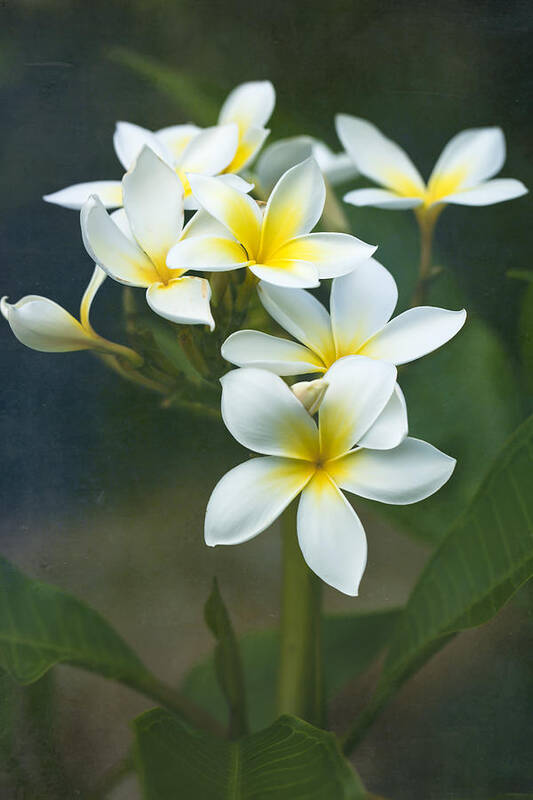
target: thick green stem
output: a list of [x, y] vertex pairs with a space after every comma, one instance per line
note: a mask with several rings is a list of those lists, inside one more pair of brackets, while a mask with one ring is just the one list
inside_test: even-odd
[[295, 500], [285, 512], [282, 521], [282, 540], [283, 563], [280, 638], [280, 657], [278, 681], [278, 714], [289, 713], [304, 719], [318, 726], [324, 726], [324, 701], [321, 640], [321, 614], [322, 582], [308, 568], [301, 554], [296, 533], [296, 512], [297, 504]]
[[426, 297], [428, 283], [431, 276], [432, 258], [432, 247], [434, 230], [439, 211], [434, 211], [430, 210], [417, 213], [417, 218], [420, 231], [420, 258], [418, 278], [412, 300], [412, 306], [424, 305]]

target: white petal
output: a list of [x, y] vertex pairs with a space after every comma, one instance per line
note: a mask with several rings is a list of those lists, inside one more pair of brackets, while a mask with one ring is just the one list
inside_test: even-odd
[[207, 175], [215, 175], [223, 170], [232, 160], [236, 152], [238, 141], [238, 128], [235, 123], [206, 128], [190, 141], [183, 153], [179, 163], [180, 169], [185, 173], [197, 173]]
[[311, 288], [319, 286], [320, 282], [318, 272], [315, 266], [309, 262], [285, 259], [272, 259], [266, 264], [251, 263], [249, 266], [252, 273], [261, 280], [277, 286], [291, 288]]
[[115, 224], [126, 237], [137, 246], [137, 242], [131, 228], [124, 208], [121, 208], [114, 211], [110, 214], [110, 217]]
[[456, 461], [426, 442], [408, 437], [397, 447], [391, 450], [357, 450], [328, 465], [328, 470], [336, 482], [344, 489], [362, 497], [390, 504], [405, 505], [425, 499], [440, 489], [449, 479], [454, 469]]
[[343, 200], [348, 203], [358, 207], [371, 206], [384, 209], [401, 210], [414, 208], [421, 205], [424, 200], [420, 197], [404, 197], [389, 190], [368, 188], [364, 189], [352, 190], [344, 195]]
[[348, 153], [343, 152], [335, 153], [323, 142], [316, 140], [313, 144], [313, 155], [317, 161], [321, 170], [329, 182], [332, 187], [357, 177], [359, 173]]
[[313, 471], [312, 465], [288, 459], [272, 457], [263, 457], [252, 459], [234, 468], [223, 477], [216, 486], [208, 502], [205, 521], [205, 540], [208, 545], [213, 546], [220, 544], [230, 545], [245, 542], [268, 528], [283, 511], [306, 484]]
[[95, 268], [81, 301], [80, 308], [80, 321], [83, 327], [89, 332], [93, 331], [89, 318], [91, 306], [96, 294], [108, 275], [96, 264]]
[[473, 206], [483, 206], [513, 199], [522, 196], [529, 191], [521, 181], [514, 179], [494, 179], [472, 188], [448, 195], [442, 198], [442, 202]]
[[7, 319], [14, 334], [21, 343], [35, 350], [43, 352], [63, 352], [87, 349], [94, 347], [96, 341], [81, 325], [78, 321], [63, 308], [52, 300], [39, 296], [30, 295], [24, 297], [15, 304], [8, 303], [6, 297], [2, 298], [0, 305], [3, 316]]
[[130, 169], [144, 146], [148, 146], [151, 149], [163, 160], [172, 165], [174, 160], [171, 153], [163, 143], [153, 132], [134, 124], [127, 122], [117, 122], [113, 142], [116, 154], [125, 169]]
[[357, 515], [346, 499], [326, 473], [321, 471], [316, 474], [302, 492], [297, 515], [298, 539], [303, 556], [310, 569], [325, 582], [340, 591], [351, 596], [357, 595], [360, 581], [365, 570], [367, 555], [367, 546], [365, 532]]
[[496, 127], [465, 130], [454, 136], [446, 146], [436, 163], [428, 183], [428, 188], [431, 194], [440, 195], [447, 195], [457, 190], [473, 187], [496, 174], [503, 166], [505, 159], [505, 140], [502, 130]]
[[230, 238], [213, 236], [195, 236], [178, 242], [169, 252], [167, 258], [167, 266], [172, 269], [208, 271], [223, 271], [245, 266], [248, 262], [245, 250], [239, 243]]
[[398, 365], [412, 361], [438, 348], [455, 336], [465, 323], [466, 310], [454, 311], [432, 307], [421, 306], [407, 310], [392, 320], [363, 344], [359, 351], [361, 355], [365, 355], [374, 359], [380, 359]]
[[317, 457], [318, 434], [315, 422], [280, 377], [264, 370], [249, 368], [241, 368], [227, 373], [221, 380], [223, 389], [221, 409], [224, 422], [236, 440], [244, 446], [262, 454], [285, 456], [291, 458], [311, 460]]
[[264, 195], [268, 196], [276, 183], [287, 170], [310, 157], [313, 153], [314, 140], [308, 136], [299, 136], [280, 140], [268, 146], [261, 155], [257, 162], [255, 169]]
[[322, 460], [334, 458], [347, 452], [364, 436], [388, 403], [394, 390], [396, 378], [396, 370], [392, 365], [359, 356], [348, 356], [335, 362], [324, 376], [329, 386], [319, 410], [319, 426]]
[[250, 330], [242, 330], [234, 333], [223, 343], [221, 353], [224, 359], [238, 366], [243, 367], [247, 366], [265, 369], [282, 376], [297, 375], [325, 371], [325, 367], [319, 358], [305, 346], [258, 331]]
[[193, 124], [185, 124], [170, 126], [159, 130], [154, 133], [157, 138], [173, 156], [175, 162], [179, 161], [186, 147], [193, 138], [201, 132], [201, 128]]
[[378, 450], [388, 450], [396, 447], [404, 440], [408, 433], [408, 425], [407, 410], [404, 395], [397, 383], [394, 390], [386, 406], [376, 420], [359, 441], [357, 446]]
[[281, 177], [271, 194], [266, 207], [262, 230], [261, 253], [263, 261], [273, 256], [280, 247], [294, 237], [309, 233], [317, 223], [322, 215], [325, 199], [325, 183], [315, 158], [311, 158], [291, 168]]
[[331, 323], [338, 357], [357, 353], [361, 345], [373, 334], [384, 326], [391, 317], [398, 299], [398, 290], [394, 279], [389, 271], [374, 259], [369, 259], [352, 272], [333, 281], [330, 300], [331, 314]]
[[227, 174], [218, 175], [217, 180], [239, 191], [244, 193], [248, 193], [254, 188], [254, 184], [247, 181], [238, 175], [232, 174], [227, 173]]
[[106, 208], [118, 207], [122, 205], [122, 186], [120, 181], [95, 181], [84, 183], [76, 184], [54, 193], [43, 196], [44, 201], [72, 209], [80, 209], [91, 195], [97, 195], [100, 199]]
[[168, 283], [154, 283], [147, 290], [146, 296], [148, 304], [157, 314], [176, 323], [208, 325], [212, 331], [215, 325], [210, 309], [211, 290], [208, 280], [198, 277], [186, 276], [170, 280]]
[[280, 326], [319, 356], [323, 363], [327, 366], [335, 359], [335, 351], [329, 315], [325, 308], [313, 295], [306, 291], [298, 289], [284, 289], [261, 282], [257, 288], [258, 294], [262, 304], [266, 310]]
[[228, 238], [229, 240], [234, 241], [234, 237], [229, 233], [228, 229], [206, 211], [200, 208], [191, 218], [184, 228], [180, 237], [180, 241], [190, 238], [205, 236]]
[[313, 233], [294, 238], [281, 247], [276, 253], [274, 258], [306, 261], [312, 263], [316, 268], [321, 279], [325, 279], [347, 274], [369, 259], [378, 247], [366, 243], [351, 235], [344, 233]]
[[251, 126], [258, 127], [264, 127], [268, 121], [273, 111], [275, 103], [275, 91], [271, 81], [256, 81], [241, 84], [231, 91], [223, 104], [219, 117], [219, 123], [237, 122], [242, 132]]
[[270, 132], [268, 129], [261, 127], [252, 127], [245, 130], [241, 137], [234, 157], [226, 169], [227, 172], [239, 172], [249, 165], [261, 148]]
[[189, 179], [193, 193], [200, 205], [228, 229], [239, 242], [246, 248], [249, 258], [255, 260], [255, 255], [258, 250], [261, 227], [261, 212], [256, 202], [246, 194], [233, 188], [215, 178], [198, 175], [190, 175]]
[[403, 149], [382, 134], [376, 126], [363, 119], [348, 115], [341, 114], [336, 117], [336, 127], [338, 135], [345, 149], [351, 157], [355, 165], [362, 174], [391, 189], [407, 197], [416, 196], [425, 191], [425, 185], [418, 171]]
[[92, 197], [83, 206], [80, 217], [83, 240], [86, 250], [94, 261], [108, 274], [116, 280], [127, 285], [149, 287], [153, 282], [158, 280], [158, 275], [152, 263], [138, 245], [132, 241], [124, 234], [110, 217], [97, 197]]
[[124, 206], [131, 228], [136, 239], [153, 263], [165, 267], [167, 253], [178, 239], [182, 229], [184, 216], [182, 184], [175, 171], [164, 162], [151, 150], [145, 146], [138, 157], [132, 170], [126, 173], [123, 179]]

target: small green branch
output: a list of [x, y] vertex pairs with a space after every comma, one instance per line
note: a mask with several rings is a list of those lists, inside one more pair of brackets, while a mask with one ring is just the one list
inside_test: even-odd
[[218, 721], [202, 708], [173, 688], [150, 675], [142, 686], [138, 685], [133, 687], [151, 699], [184, 719], [198, 729], [206, 731], [213, 735], [221, 738], [225, 737], [225, 729]]
[[278, 714], [289, 713], [304, 719], [318, 726], [324, 726], [324, 704], [321, 635], [321, 614], [322, 582], [308, 568], [301, 554], [296, 532], [296, 512], [297, 504], [295, 500], [285, 512], [282, 521], [283, 568], [280, 635], [280, 659], [278, 681]]
[[420, 230], [420, 257], [418, 279], [413, 296], [411, 306], [417, 306], [425, 304], [428, 285], [432, 275], [432, 248], [435, 225], [441, 209], [441, 207], [437, 206], [432, 209], [415, 212]]

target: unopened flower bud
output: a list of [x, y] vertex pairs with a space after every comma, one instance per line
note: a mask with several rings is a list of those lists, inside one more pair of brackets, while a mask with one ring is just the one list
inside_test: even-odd
[[328, 387], [328, 383], [325, 379], [321, 378], [315, 380], [298, 382], [292, 385], [291, 390], [304, 406], [310, 415], [314, 415], [318, 410]]

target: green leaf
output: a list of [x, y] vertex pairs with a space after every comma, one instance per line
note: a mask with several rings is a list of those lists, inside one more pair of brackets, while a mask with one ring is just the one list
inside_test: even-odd
[[533, 415], [518, 428], [499, 454], [469, 509], [453, 526], [428, 563], [412, 592], [405, 609], [400, 616], [375, 696], [350, 736], [348, 750], [358, 741], [362, 730], [374, 717], [396, 689], [456, 632], [482, 624], [492, 617], [533, 573], [533, 494], [532, 490]]
[[217, 678], [228, 705], [229, 711], [229, 732], [230, 738], [235, 738], [248, 732], [248, 727], [246, 707], [246, 698], [243, 667], [238, 643], [227, 610], [220, 593], [217, 580], [214, 578], [212, 591], [206, 603], [204, 612], [206, 623], [217, 640], [214, 655], [214, 661]]
[[29, 579], [5, 559], [0, 558], [0, 665], [19, 683], [26, 684], [36, 681], [56, 663], [68, 663], [120, 681], [135, 688], [141, 688], [151, 681], [151, 676], [135, 654], [99, 614], [72, 596], [50, 585]]
[[364, 800], [365, 793], [361, 783], [347, 761], [342, 758], [334, 736], [293, 717], [283, 716], [267, 729], [234, 742], [220, 740], [194, 730], [166, 711], [155, 709], [140, 716], [134, 721], [140, 777], [145, 800], [173, 800], [177, 797], [212, 800], [322, 800], [329, 797], [338, 800]]
[[529, 284], [524, 294], [520, 313], [518, 330], [522, 364], [522, 371], [525, 388], [528, 393], [530, 398], [533, 398], [533, 284]]
[[[322, 636], [323, 640], [325, 685], [327, 699], [331, 699], [348, 681], [357, 677], [375, 660], [388, 641], [400, 611], [395, 609], [351, 615], [342, 615], [327, 617], [323, 620]], [[244, 666], [245, 688], [248, 701], [248, 711], [252, 730], [260, 730], [273, 722], [275, 718], [277, 672], [279, 656], [279, 635], [276, 629], [251, 632], [240, 639], [240, 649]], [[227, 722], [227, 708], [217, 683], [213, 655], [190, 670], [182, 686], [182, 693], [190, 699], [208, 709], [222, 724]]]

